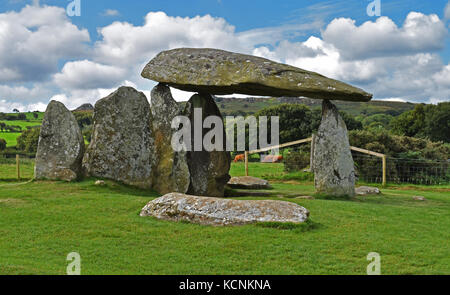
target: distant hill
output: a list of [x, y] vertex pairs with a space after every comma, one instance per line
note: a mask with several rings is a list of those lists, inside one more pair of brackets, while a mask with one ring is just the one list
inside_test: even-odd
[[[308, 106], [313, 109], [321, 108], [321, 100], [298, 97], [291, 97], [269, 98], [259, 97], [237, 98], [226, 98], [216, 97], [216, 102], [223, 115], [232, 115], [241, 112], [248, 114], [252, 114], [264, 108], [277, 105], [284, 103], [297, 104], [303, 104]], [[334, 101], [338, 108], [354, 116], [362, 115], [367, 116], [375, 114], [388, 114], [394, 116], [400, 115], [402, 113], [414, 109], [414, 103], [395, 102], [374, 100], [369, 102], [356, 102]]]
[[80, 106], [76, 109], [75, 108], [74, 112], [87, 111], [92, 111], [94, 110], [94, 106], [92, 104], [88, 103], [84, 104]]

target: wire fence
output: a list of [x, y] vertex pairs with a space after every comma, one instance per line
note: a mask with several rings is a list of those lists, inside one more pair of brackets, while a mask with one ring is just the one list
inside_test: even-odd
[[[450, 184], [450, 161], [440, 161], [387, 157], [386, 174], [388, 183], [402, 184], [439, 185], [446, 185]], [[249, 157], [250, 167], [252, 163], [278, 163], [283, 166], [286, 173], [296, 171], [308, 171], [309, 165], [309, 153], [304, 149], [281, 149], [281, 155], [272, 155], [268, 153], [254, 154]], [[7, 181], [28, 180], [33, 178], [35, 161], [30, 155], [21, 155], [17, 158], [17, 154], [0, 154], [0, 181]], [[377, 157], [363, 154], [356, 152], [352, 152], [353, 159], [355, 163], [355, 171], [358, 180], [367, 183], [382, 183], [382, 160]], [[244, 161], [243, 157], [237, 159], [237, 162]], [[291, 153], [298, 153], [298, 156], [292, 157]], [[285, 169], [288, 165], [289, 169]]]
[[[386, 179], [387, 183], [400, 184], [439, 185], [450, 185], [450, 161], [443, 161], [416, 159], [408, 159], [402, 158], [386, 157]], [[263, 163], [279, 163], [284, 166], [285, 173], [304, 171], [308, 173], [310, 166], [310, 154], [306, 145], [304, 148], [293, 148], [280, 150], [280, 155], [272, 155], [269, 153], [253, 154], [249, 156], [249, 166], [251, 172], [252, 163], [258, 162]], [[352, 151], [353, 161], [354, 159], [356, 177], [359, 182], [368, 183], [383, 183], [383, 164], [381, 158]], [[242, 156], [238, 161], [245, 161]]]
[[28, 155], [22, 154], [0, 154], [0, 181], [18, 181], [29, 180], [34, 177], [34, 173], [35, 159]]

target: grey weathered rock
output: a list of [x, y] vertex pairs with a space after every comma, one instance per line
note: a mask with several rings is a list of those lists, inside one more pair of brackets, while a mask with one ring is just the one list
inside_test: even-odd
[[161, 194], [165, 194], [171, 192], [187, 193], [190, 182], [190, 177], [189, 168], [187, 162], [187, 155], [185, 151], [175, 152], [172, 147], [171, 142], [174, 130], [171, 126], [173, 118], [182, 114], [183, 111], [171, 95], [170, 88], [160, 83], [152, 89], [151, 96], [151, 111], [153, 116], [152, 125], [153, 134], [155, 139], [155, 151], [156, 165], [154, 168], [154, 173], [153, 188]]
[[239, 225], [258, 222], [286, 222], [301, 223], [306, 221], [310, 215], [308, 210], [294, 203], [288, 202], [269, 200], [236, 200], [194, 196], [177, 193], [170, 193], [148, 203], [141, 211], [140, 216], [152, 216], [161, 219], [175, 221], [187, 221], [207, 225], [223, 226], [226, 225]]
[[106, 185], [105, 181], [101, 180], [97, 180], [94, 184], [97, 186], [105, 186]]
[[354, 163], [352, 158], [346, 126], [337, 109], [330, 101], [324, 99], [322, 107], [322, 121], [315, 139], [314, 146], [313, 171], [315, 174], [315, 184], [316, 192], [334, 196], [355, 196], [355, 178]]
[[240, 177], [232, 177], [228, 183], [226, 184], [230, 187], [236, 189], [270, 189], [271, 187], [268, 181], [263, 179], [258, 178], [249, 176], [244, 176]]
[[55, 101], [51, 101], [46, 110], [41, 128], [35, 166], [35, 178], [40, 179], [59, 180], [72, 181], [77, 179], [82, 175], [81, 170], [81, 163], [85, 149], [83, 137], [77, 122], [74, 116], [62, 103]]
[[80, 106], [77, 109], [73, 110], [76, 112], [81, 111], [93, 111], [94, 109], [94, 108], [91, 103], [86, 103]]
[[418, 201], [426, 201], [426, 198], [422, 196], [413, 196], [413, 198], [412, 196], [413, 200]]
[[372, 187], [362, 186], [355, 189], [356, 196], [357, 195], [372, 195], [379, 194], [381, 193], [379, 189], [375, 187]]
[[145, 95], [130, 87], [120, 87], [119, 89], [96, 103], [94, 113], [94, 123], [91, 142], [83, 159], [83, 167], [87, 174], [96, 177], [105, 178], [144, 188], [150, 188], [152, 184], [152, 168], [155, 162], [154, 157], [154, 142], [150, 125], [151, 117], [150, 107]]
[[[201, 109], [202, 116], [201, 120], [209, 116], [217, 116], [222, 118], [219, 110], [212, 96], [207, 94], [197, 94], [192, 96], [190, 100], [186, 103], [184, 114], [190, 119], [191, 125], [191, 129], [192, 151], [187, 153], [187, 158], [191, 179], [188, 193], [194, 195], [201, 195], [213, 197], [224, 197], [224, 187], [230, 178], [229, 173], [231, 162], [231, 155], [226, 150], [225, 146], [226, 142], [225, 137], [225, 130], [223, 133], [223, 151], [206, 151], [203, 147], [201, 151], [194, 151], [195, 132], [194, 111], [195, 108]], [[211, 130], [207, 128], [203, 128], [201, 138]]]
[[362, 90], [336, 80], [330, 79], [319, 74], [259, 57], [234, 53], [216, 49], [204, 49], [180, 48], [161, 52], [149, 62], [143, 70], [141, 75], [145, 78], [164, 83], [179, 89], [189, 91], [214, 94], [230, 94], [239, 93], [251, 95], [273, 96], [277, 97], [284, 96], [296, 97], [301, 96], [320, 99], [355, 101], [371, 101], [372, 95]]

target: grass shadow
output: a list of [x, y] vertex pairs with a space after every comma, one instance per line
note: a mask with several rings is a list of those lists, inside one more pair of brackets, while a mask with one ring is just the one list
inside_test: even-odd
[[266, 228], [271, 228], [281, 230], [291, 230], [297, 232], [306, 232], [314, 230], [316, 230], [324, 228], [324, 225], [321, 224], [313, 221], [309, 219], [303, 223], [281, 222], [259, 222], [255, 224], [256, 226]]

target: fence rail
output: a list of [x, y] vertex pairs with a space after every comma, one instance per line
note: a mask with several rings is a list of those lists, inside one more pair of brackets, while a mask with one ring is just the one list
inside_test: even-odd
[[[384, 154], [352, 146], [351, 148], [356, 170], [357, 178], [365, 182], [380, 183], [384, 186], [389, 182], [394, 183], [429, 184], [450, 184], [450, 161], [438, 161], [415, 159], [409, 159], [389, 157]], [[245, 170], [245, 175], [249, 176], [249, 157], [253, 154], [258, 154], [277, 149], [286, 148], [302, 144], [311, 142], [310, 156], [314, 153], [314, 134], [312, 137], [262, 149], [244, 152]], [[310, 168], [314, 158], [311, 156]]]

